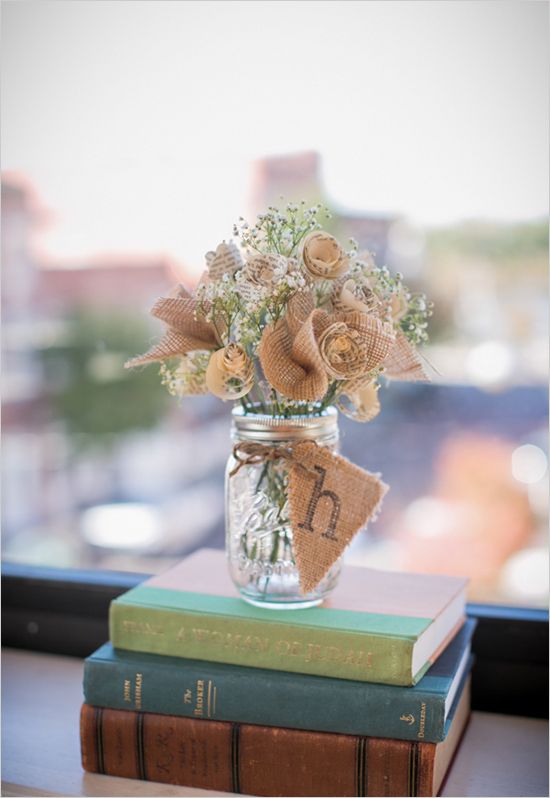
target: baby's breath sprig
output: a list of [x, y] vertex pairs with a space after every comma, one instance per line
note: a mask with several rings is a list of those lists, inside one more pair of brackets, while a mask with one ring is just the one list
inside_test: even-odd
[[329, 280], [320, 280], [313, 284], [313, 290], [316, 307], [321, 308], [331, 301], [332, 285]]
[[296, 255], [300, 243], [309, 232], [323, 228], [318, 216], [323, 215], [325, 219], [331, 218], [330, 211], [320, 203], [306, 208], [306, 203], [303, 199], [300, 204], [289, 202], [282, 210], [274, 206], [269, 206], [266, 212], [258, 215], [255, 223], [251, 228], [244, 218], [240, 217], [238, 222], [233, 228], [234, 235], [240, 239], [241, 244], [245, 250], [252, 250], [264, 254], [276, 252], [287, 257], [292, 257]]
[[207, 393], [205, 381], [205, 375], [210, 356], [210, 352], [202, 351], [194, 351], [182, 356], [179, 361], [163, 362], [159, 370], [161, 382], [172, 396], [180, 397]]
[[402, 282], [403, 276], [398, 271], [394, 276], [390, 271], [387, 266], [380, 267], [367, 265], [366, 270], [364, 265], [359, 261], [359, 268], [364, 270], [364, 273], [371, 288], [383, 299], [400, 292], [401, 290], [406, 289]]
[[406, 314], [400, 321], [400, 328], [408, 340], [414, 345], [425, 344], [429, 340], [427, 331], [428, 323], [427, 319], [433, 315], [434, 302], [428, 302], [425, 294], [421, 293], [414, 293], [408, 295], [408, 310]]

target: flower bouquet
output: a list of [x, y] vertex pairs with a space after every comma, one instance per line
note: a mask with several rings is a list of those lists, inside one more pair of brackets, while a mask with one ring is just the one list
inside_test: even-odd
[[246, 600], [266, 606], [306, 606], [320, 602], [336, 582], [341, 554], [355, 533], [377, 512], [386, 487], [377, 476], [363, 471], [337, 454], [337, 410], [357, 421], [371, 421], [380, 410], [379, 391], [381, 379], [428, 380], [416, 347], [427, 340], [427, 320], [432, 311], [424, 295], [410, 292], [399, 275], [376, 265], [370, 252], [359, 252], [354, 241], [346, 252], [334, 237], [321, 229], [320, 216], [331, 216], [320, 204], [310, 208], [289, 202], [283, 210], [271, 206], [251, 227], [242, 217], [233, 230], [235, 239], [206, 254], [206, 268], [193, 295], [181, 286], [157, 301], [151, 312], [168, 326], [162, 339], [145, 354], [126, 363], [130, 367], [161, 360], [161, 379], [173, 396], [210, 394], [235, 402], [233, 432], [234, 444], [227, 471], [227, 547], [232, 577]]

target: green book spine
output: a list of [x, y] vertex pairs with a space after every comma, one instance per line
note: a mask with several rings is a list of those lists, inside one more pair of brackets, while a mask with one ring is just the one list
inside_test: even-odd
[[[369, 614], [326, 609], [298, 611], [264, 611], [250, 607], [239, 599], [226, 599], [188, 594], [193, 600], [181, 600], [178, 608], [147, 604], [147, 597], [161, 598], [172, 591], [150, 590], [143, 588], [138, 602], [122, 597], [110, 605], [110, 638], [114, 648], [201, 660], [353, 680], [406, 686], [416, 683], [428, 667], [428, 662], [419, 674], [412, 674], [412, 650], [419, 631], [426, 625], [426, 619], [371, 616], [370, 628], [379, 628], [379, 632], [365, 631], [365, 617]], [[383, 634], [382, 629], [399, 623], [401, 634]]]

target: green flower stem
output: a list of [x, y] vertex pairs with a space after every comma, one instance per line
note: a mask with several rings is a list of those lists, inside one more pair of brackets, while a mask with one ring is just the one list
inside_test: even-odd
[[327, 408], [334, 400], [336, 396], [340, 383], [338, 380], [334, 380], [329, 386], [326, 394], [321, 403], [320, 407], [319, 412], [321, 412]]
[[[292, 554], [291, 542], [288, 532], [289, 520], [284, 511], [287, 502], [288, 490], [288, 471], [285, 465], [271, 461], [266, 461], [263, 465], [255, 489], [255, 493], [259, 493], [263, 489], [269, 501], [270, 506], [276, 509], [276, 527], [271, 534], [271, 538], [269, 542], [269, 551], [264, 553], [262, 544], [258, 547], [253, 547], [250, 551], [248, 540], [248, 531], [244, 532], [241, 537], [241, 543], [244, 554], [248, 559], [265, 558], [272, 564], [276, 563], [283, 552]], [[267, 579], [265, 587], [267, 589]]]

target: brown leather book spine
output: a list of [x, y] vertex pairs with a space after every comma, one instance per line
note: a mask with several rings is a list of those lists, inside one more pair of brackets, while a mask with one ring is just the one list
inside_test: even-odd
[[99, 709], [84, 704], [81, 717], [82, 761], [84, 769], [89, 771], [199, 788], [262, 796], [432, 796], [435, 744], [369, 738], [346, 735], [227, 723], [128, 711]]
[[417, 790], [416, 795], [423, 798], [433, 796], [437, 789], [434, 783], [435, 771], [435, 759], [436, 745], [428, 743], [416, 743], [419, 750], [419, 763], [416, 788]]
[[83, 705], [81, 715], [81, 738], [82, 766], [86, 771], [115, 776], [239, 793], [232, 747], [234, 734], [232, 724], [210, 721], [206, 723], [192, 719], [129, 711], [102, 709]]

